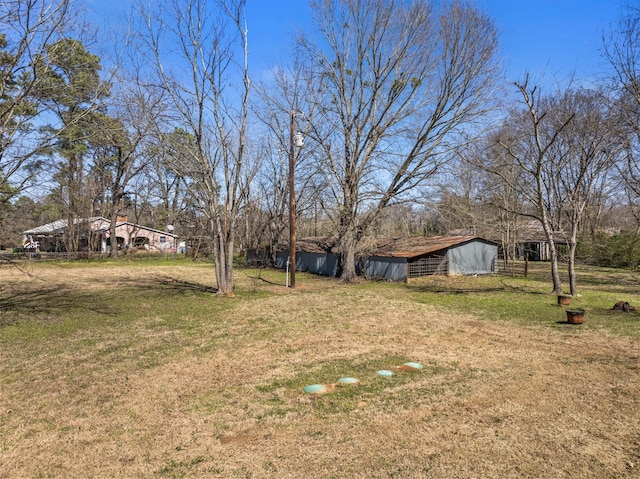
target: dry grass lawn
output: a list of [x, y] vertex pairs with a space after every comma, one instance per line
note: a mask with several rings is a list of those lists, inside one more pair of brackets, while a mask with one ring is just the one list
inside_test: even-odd
[[[30, 267], [31, 277], [6, 266], [0, 268], [0, 478], [51, 477], [390, 478], [640, 478], [640, 344], [637, 334], [617, 335], [605, 329], [556, 324], [556, 315], [547, 324], [498, 321], [486, 314], [465, 313], [419, 301], [421, 292], [383, 283], [346, 286], [331, 280], [300, 275], [295, 292], [273, 283], [276, 273], [238, 272], [237, 298], [217, 298], [207, 288], [215, 282], [211, 266], [187, 263], [141, 265], [125, 263], [76, 266], [61, 264]], [[341, 376], [355, 376], [361, 383], [318, 396], [304, 394], [303, 387], [312, 383], [333, 384]], [[399, 372], [389, 379], [375, 375], [377, 369], [391, 369], [409, 360], [424, 364], [420, 372]]]

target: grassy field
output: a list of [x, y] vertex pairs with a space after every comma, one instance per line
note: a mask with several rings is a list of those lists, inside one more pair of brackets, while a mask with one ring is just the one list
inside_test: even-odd
[[[332, 279], [297, 274], [297, 290], [285, 289], [283, 272], [239, 269], [235, 299], [213, 295], [214, 271], [209, 264], [174, 261], [24, 264], [24, 272], [3, 264], [0, 273], [0, 478], [44, 477], [396, 478], [611, 478], [640, 477], [640, 311], [625, 313], [609, 309], [618, 300], [640, 306], [640, 275], [616, 270], [590, 269], [580, 270], [579, 295], [571, 304], [587, 310], [584, 325], [567, 325], [565, 313], [551, 294], [547, 265], [533, 265], [529, 277], [431, 277], [405, 285], [374, 281], [345, 286]], [[305, 394], [305, 385], [326, 384], [332, 392], [322, 395]], [[407, 361], [421, 362], [425, 368], [416, 372], [399, 372], [396, 367]], [[359, 378], [359, 384], [333, 387], [339, 377]], [[375, 373], [382, 368], [397, 371], [387, 379]]]

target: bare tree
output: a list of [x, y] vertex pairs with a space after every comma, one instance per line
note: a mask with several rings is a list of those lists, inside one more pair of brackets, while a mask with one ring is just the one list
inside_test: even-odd
[[508, 155], [500, 144], [500, 138], [518, 137], [512, 130], [513, 125], [509, 124], [503, 125], [497, 130], [489, 134], [481, 141], [469, 146], [467, 150], [461, 153], [463, 159], [461, 167], [467, 169], [467, 174], [471, 174], [477, 183], [478, 198], [484, 211], [481, 227], [484, 235], [491, 239], [499, 242], [502, 248], [504, 265], [506, 269], [509, 261], [515, 259], [517, 252], [519, 218], [525, 211], [522, 195], [523, 185], [523, 176], [518, 166], [508, 159]]
[[[558, 190], [553, 188], [554, 178], [558, 173], [550, 157], [550, 150], [557, 141], [560, 134], [573, 119], [574, 114], [566, 111], [557, 112], [541, 99], [538, 87], [530, 88], [528, 75], [523, 83], [516, 83], [516, 87], [521, 95], [524, 109], [514, 111], [506, 121], [509, 126], [499, 133], [495, 143], [502, 148], [502, 153], [491, 166], [490, 171], [501, 179], [505, 184], [521, 193], [524, 199], [535, 209], [529, 213], [521, 212], [540, 222], [549, 246], [552, 272], [553, 290], [555, 294], [562, 294], [562, 287], [558, 265], [558, 253], [556, 243], [556, 237], [559, 226], [557, 222], [558, 204], [561, 200], [553, 196]], [[513, 165], [517, 170], [519, 175], [512, 175]]]
[[111, 115], [94, 116], [94, 132], [90, 140], [93, 147], [93, 171], [101, 184], [99, 197], [103, 200], [99, 208], [94, 208], [110, 219], [109, 237], [111, 242], [110, 256], [115, 257], [119, 254], [116, 242], [116, 230], [118, 217], [126, 212], [130, 199], [135, 193], [129, 190], [135, 178], [148, 167], [152, 146], [150, 142], [156, 126], [156, 122], [163, 117], [164, 103], [161, 94], [155, 89], [141, 86], [133, 82], [120, 82], [117, 93], [111, 100]]
[[34, 88], [38, 85], [46, 71], [41, 62], [42, 58], [46, 56], [46, 48], [60, 39], [70, 30], [72, 21], [71, 0], [4, 0], [0, 5], [0, 203], [7, 201], [30, 185], [37, 170], [38, 156], [50, 146], [57, 136], [67, 125], [63, 125], [54, 130], [43, 131], [36, 128], [33, 121], [42, 111], [43, 106], [34, 97]]
[[[265, 131], [262, 155], [264, 159], [259, 177], [259, 195], [266, 201], [265, 208], [267, 214], [265, 227], [268, 231], [269, 245], [272, 257], [275, 258], [275, 247], [289, 224], [286, 215], [291, 207], [289, 187], [291, 172], [288, 165], [291, 137], [291, 124], [293, 120], [294, 134], [300, 134], [304, 137], [309, 135], [310, 124], [308, 119], [314, 116], [315, 104], [308, 102], [313, 85], [309, 78], [307, 66], [302, 62], [299, 56], [295, 56], [292, 66], [273, 68], [273, 77], [269, 82], [258, 85], [257, 90], [261, 101], [254, 109]], [[317, 217], [317, 212], [322, 209], [319, 193], [322, 180], [316, 160], [314, 145], [307, 142], [303, 147], [293, 148], [294, 184], [294, 218], [296, 222], [307, 211], [313, 210], [314, 224]]]
[[495, 141], [499, 148], [488, 150], [495, 155], [492, 161], [485, 163], [484, 168], [500, 178], [505, 185], [518, 192], [533, 209], [519, 212], [539, 221], [544, 231], [550, 252], [554, 294], [563, 294], [558, 265], [558, 242], [565, 241], [568, 247], [568, 269], [571, 295], [576, 295], [575, 258], [578, 234], [590, 206], [601, 202], [611, 171], [620, 152], [620, 133], [616, 119], [610, 112], [607, 100], [600, 91], [568, 89], [550, 97], [541, 97], [538, 87], [530, 88], [528, 76], [524, 83], [516, 84], [525, 108], [513, 112], [506, 121], [508, 125], [499, 132]]
[[341, 280], [354, 280], [356, 249], [359, 241], [378, 216], [390, 205], [410, 199], [417, 189], [435, 175], [459, 145], [467, 142], [482, 115], [491, 107], [490, 95], [493, 90], [497, 36], [490, 20], [461, 0], [444, 5], [441, 12], [434, 12], [433, 2], [414, 2], [359, 0], [312, 1], [321, 38], [317, 44], [305, 36], [298, 40], [314, 67], [316, 113], [310, 120], [312, 136], [320, 148], [318, 155], [332, 195], [333, 208], [329, 210], [337, 230], [342, 269]]
[[549, 158], [556, 174], [550, 177], [551, 184], [557, 191], [556, 196], [562, 198], [563, 202], [557, 206], [567, 223], [563, 230], [568, 247], [568, 269], [571, 295], [576, 295], [576, 284], [575, 261], [578, 233], [589, 207], [602, 202], [602, 194], [606, 190], [614, 167], [621, 151], [621, 130], [618, 124], [618, 115], [610, 112], [608, 99], [599, 91], [580, 90], [574, 91], [568, 90], [553, 106], [565, 117], [573, 116], [572, 121], [561, 132], [557, 141], [551, 146]]
[[618, 92], [614, 107], [619, 113], [619, 121], [626, 129], [627, 137], [624, 143], [626, 155], [626, 160], [619, 165], [620, 178], [624, 182], [630, 204], [637, 204], [640, 200], [640, 136], [640, 8], [629, 6], [625, 11], [618, 24], [616, 29], [604, 38], [604, 57], [613, 68], [612, 90]]
[[[159, 83], [166, 92], [174, 117], [170, 125], [183, 132], [182, 153], [172, 167], [187, 180], [200, 213], [205, 216], [214, 245], [215, 270], [218, 292], [226, 294], [233, 294], [233, 253], [237, 219], [252, 173], [248, 171], [247, 123], [251, 83], [248, 72], [248, 42], [244, 0], [190, 0], [184, 1], [168, 0], [154, 4], [155, 10], [143, 7], [142, 14], [147, 29], [145, 38]], [[232, 90], [229, 84], [237, 84], [239, 88]]]

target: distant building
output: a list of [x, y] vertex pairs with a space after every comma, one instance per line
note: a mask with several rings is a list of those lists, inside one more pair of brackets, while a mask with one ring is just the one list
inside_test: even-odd
[[[527, 259], [531, 261], [547, 261], [551, 259], [550, 246], [541, 223], [535, 219], [528, 221], [520, 221], [518, 225], [517, 236], [517, 257], [521, 259]], [[566, 248], [567, 243], [562, 232], [554, 232], [554, 242], [559, 249]]]
[[[372, 239], [365, 240], [366, 246], [360, 255], [357, 267], [358, 273], [367, 277], [402, 282], [422, 276], [438, 274], [445, 275], [464, 275], [487, 274], [498, 271], [498, 244], [475, 236], [439, 236], [437, 237], [419, 237]], [[338, 255], [335, 249], [335, 238], [306, 238], [297, 241], [296, 262], [296, 271], [332, 276], [338, 275]], [[276, 267], [285, 269], [289, 256], [289, 250], [281, 249], [276, 256]]]
[[[164, 252], [175, 251], [177, 235], [129, 222], [126, 217], [119, 217], [116, 226], [116, 243], [118, 248], [125, 249], [134, 249], [152, 252]], [[68, 232], [68, 223], [66, 219], [62, 219], [33, 228], [23, 232], [24, 244], [25, 248], [37, 249], [43, 252], [66, 252], [66, 236]], [[80, 232], [80, 251], [109, 252], [113, 243], [110, 237], [110, 221], [101, 216], [75, 220], [75, 226]]]

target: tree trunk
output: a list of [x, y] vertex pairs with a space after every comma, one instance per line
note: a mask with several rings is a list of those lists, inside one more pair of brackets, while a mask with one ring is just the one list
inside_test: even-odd
[[[546, 212], [539, 206], [541, 213], [541, 220], [543, 228], [549, 247], [550, 253], [553, 288], [553, 294], [560, 295], [563, 293], [559, 271], [558, 262], [558, 253], [552, 228]], [[544, 204], [541, 200], [540, 204]]]
[[575, 243], [569, 245], [569, 256], [568, 269], [570, 288], [570, 293], [573, 297], [577, 294], [577, 290], [575, 268], [575, 253], [576, 247]]
[[555, 243], [550, 243], [551, 268], [552, 270], [553, 293], [560, 296], [563, 292], [559, 271], [558, 262], [558, 257]]
[[574, 297], [577, 293], [577, 282], [575, 270], [575, 259], [577, 244], [577, 220], [574, 219], [572, 226], [571, 236], [568, 242], [569, 254], [568, 267], [568, 271], [570, 287], [570, 294]]
[[340, 253], [340, 281], [349, 282], [355, 280], [356, 276], [355, 259], [357, 246], [359, 239], [355, 232], [350, 230], [342, 237], [339, 249]]
[[230, 296], [233, 295], [233, 253], [234, 243], [233, 238], [235, 233], [235, 229], [232, 221], [229, 225], [218, 217], [213, 224], [217, 231], [212, 235], [215, 241], [214, 256], [216, 279], [218, 289], [217, 293]]

